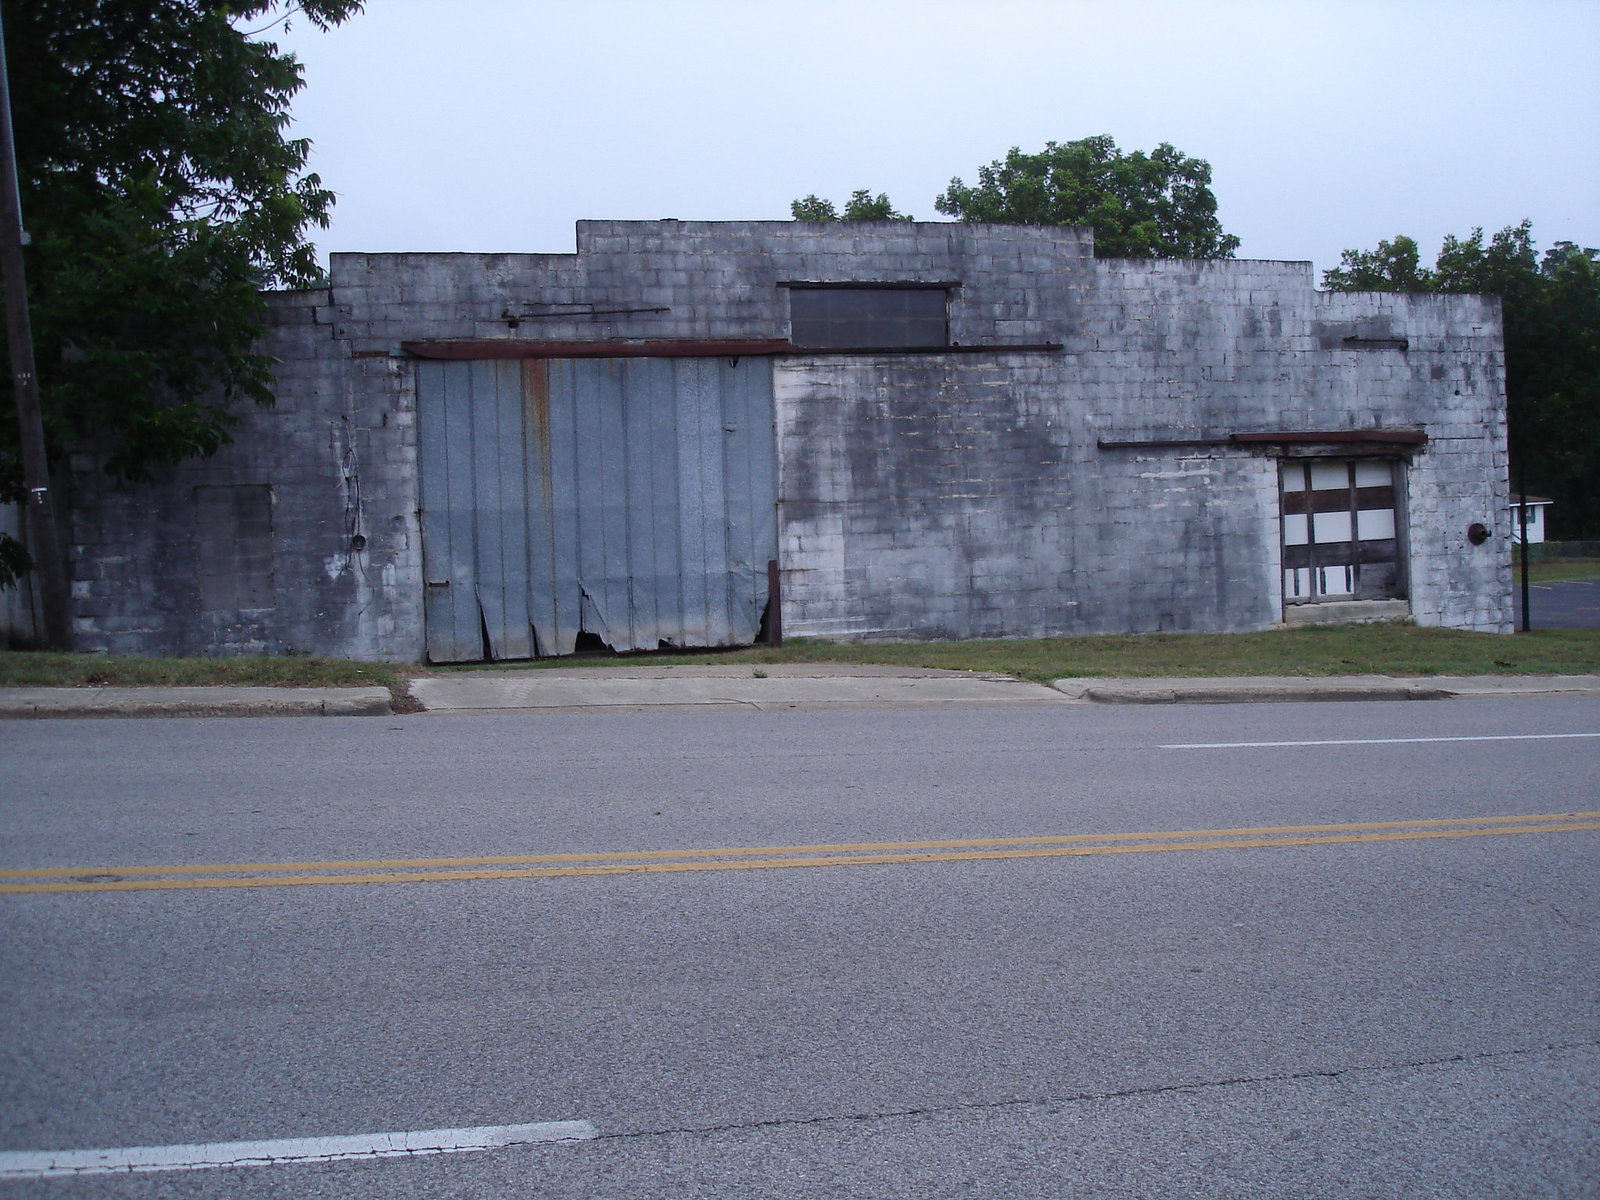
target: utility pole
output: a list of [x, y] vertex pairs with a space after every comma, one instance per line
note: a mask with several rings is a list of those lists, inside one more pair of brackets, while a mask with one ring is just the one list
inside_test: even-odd
[[1518, 484], [1521, 502], [1518, 509], [1520, 525], [1520, 553], [1522, 618], [1521, 625], [1523, 633], [1531, 630], [1529, 566], [1530, 560], [1528, 537], [1528, 505], [1526, 459], [1525, 455], [1519, 457]]
[[29, 550], [39, 583], [46, 644], [53, 649], [70, 650], [71, 638], [66, 570], [56, 529], [33, 348], [23, 258], [24, 233], [22, 221], [3, 27], [0, 23], [0, 159], [0, 272], [3, 276], [6, 324], [26, 489], [25, 514]]

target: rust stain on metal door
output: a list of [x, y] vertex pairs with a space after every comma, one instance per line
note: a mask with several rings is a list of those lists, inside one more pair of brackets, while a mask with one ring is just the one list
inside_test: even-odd
[[551, 503], [552, 485], [550, 469], [550, 414], [548, 360], [528, 359], [521, 362], [522, 386], [529, 454], [538, 473], [546, 506]]

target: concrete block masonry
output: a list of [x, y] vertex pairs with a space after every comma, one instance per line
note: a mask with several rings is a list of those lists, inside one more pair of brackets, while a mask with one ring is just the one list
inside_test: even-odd
[[[131, 654], [309, 653], [406, 662], [425, 657], [429, 548], [422, 535], [417, 360], [402, 344], [460, 342], [466, 358], [517, 357], [558, 341], [604, 356], [672, 342], [765, 343], [770, 354], [776, 537], [787, 635], [941, 637], [1261, 629], [1284, 619], [1286, 543], [1277, 472], [1286, 457], [1392, 463], [1405, 606], [1419, 623], [1508, 632], [1512, 621], [1503, 367], [1498, 301], [1487, 297], [1317, 293], [1305, 262], [1095, 260], [1091, 230], [931, 223], [874, 225], [580, 221], [576, 255], [335, 254], [328, 290], [271, 295], [264, 351], [279, 359], [276, 407], [239, 409], [234, 443], [212, 458], [174, 467], [151, 485], [118, 489], [100, 472], [97, 446], [73, 455], [71, 553], [79, 646]], [[806, 285], [920, 285], [945, 295], [946, 346], [832, 350], [791, 345], [790, 291]], [[533, 462], [542, 426], [530, 392], [521, 425], [472, 462]], [[592, 571], [631, 559], [596, 543]], [[593, 594], [633, 595], [627, 580], [583, 585]], [[614, 539], [627, 525], [572, 518]], [[1290, 441], [1237, 443], [1232, 434], [1281, 434]], [[1475, 521], [1492, 533], [1480, 546], [1466, 536]]]

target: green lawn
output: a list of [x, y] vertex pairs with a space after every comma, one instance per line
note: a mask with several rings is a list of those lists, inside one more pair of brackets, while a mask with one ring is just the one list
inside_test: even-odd
[[[1600, 578], [1600, 558], [1553, 558], [1546, 560], [1534, 560], [1529, 563], [1529, 583], [1551, 582], [1577, 579]], [[1513, 554], [1513, 572], [1516, 583], [1521, 586], [1521, 570], [1520, 559], [1514, 549]]]
[[[760, 647], [706, 654], [607, 656], [542, 661], [529, 667], [597, 665], [631, 661], [665, 664], [853, 662], [999, 672], [1037, 680], [1091, 676], [1141, 677], [1255, 675], [1600, 673], [1600, 631], [1541, 630], [1508, 636], [1422, 628], [1400, 622], [1368, 625], [1311, 627], [1244, 634], [1164, 634], [954, 642], [845, 644], [793, 639], [779, 649]], [[483, 669], [476, 666], [444, 670]]]
[[25, 686], [172, 686], [195, 685], [331, 686], [393, 686], [416, 669], [390, 664], [364, 663], [338, 659], [293, 656], [273, 657], [162, 658], [116, 657], [101, 654], [7, 651], [0, 652], [0, 685]]
[[[806, 639], [791, 640], [780, 648], [760, 647], [708, 653], [601, 656], [486, 665], [495, 669], [599, 666], [624, 663], [681, 664], [869, 663], [996, 672], [1042, 681], [1065, 677], [1262, 675], [1600, 673], [1600, 631], [1543, 630], [1508, 636], [1416, 627], [1406, 622], [1369, 625], [1313, 627], [1244, 634], [1164, 634], [952, 642], [845, 644]], [[120, 658], [90, 654], [69, 655], [0, 651], [0, 684], [41, 686], [232, 684], [349, 686], [367, 684], [398, 688], [407, 676], [435, 672], [484, 669], [484, 665], [427, 668], [300, 657], [184, 659]]]

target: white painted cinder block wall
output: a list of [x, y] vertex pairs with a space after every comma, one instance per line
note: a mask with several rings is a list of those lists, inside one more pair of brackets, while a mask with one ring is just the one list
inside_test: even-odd
[[[774, 389], [781, 564], [787, 633], [861, 637], [963, 637], [1089, 632], [1262, 629], [1282, 618], [1276, 463], [1272, 451], [1224, 444], [1108, 451], [1100, 441], [1212, 440], [1237, 431], [1423, 429], [1428, 439], [1405, 471], [1411, 608], [1419, 623], [1505, 632], [1512, 628], [1503, 368], [1498, 303], [1489, 297], [1317, 293], [1306, 262], [1094, 260], [1089, 230], [928, 223], [857, 226], [792, 223], [580, 222], [577, 255], [335, 254], [329, 291], [274, 296], [265, 348], [281, 360], [276, 408], [243, 410], [233, 446], [135, 489], [109, 485], [90, 446], [74, 459], [72, 563], [79, 644], [130, 653], [313, 653], [412, 661], [424, 653], [414, 365], [401, 343], [416, 340], [778, 339], [788, 336], [787, 281], [959, 282], [949, 302], [950, 337], [964, 346], [1057, 343], [1058, 350], [883, 357], [785, 356], [776, 361]], [[272, 607], [221, 613], [200, 610], [193, 489], [209, 483], [267, 483], [273, 489]], [[507, 311], [579, 303], [644, 311], [511, 325]], [[1476, 548], [1466, 538], [1474, 521], [1494, 535]]]

